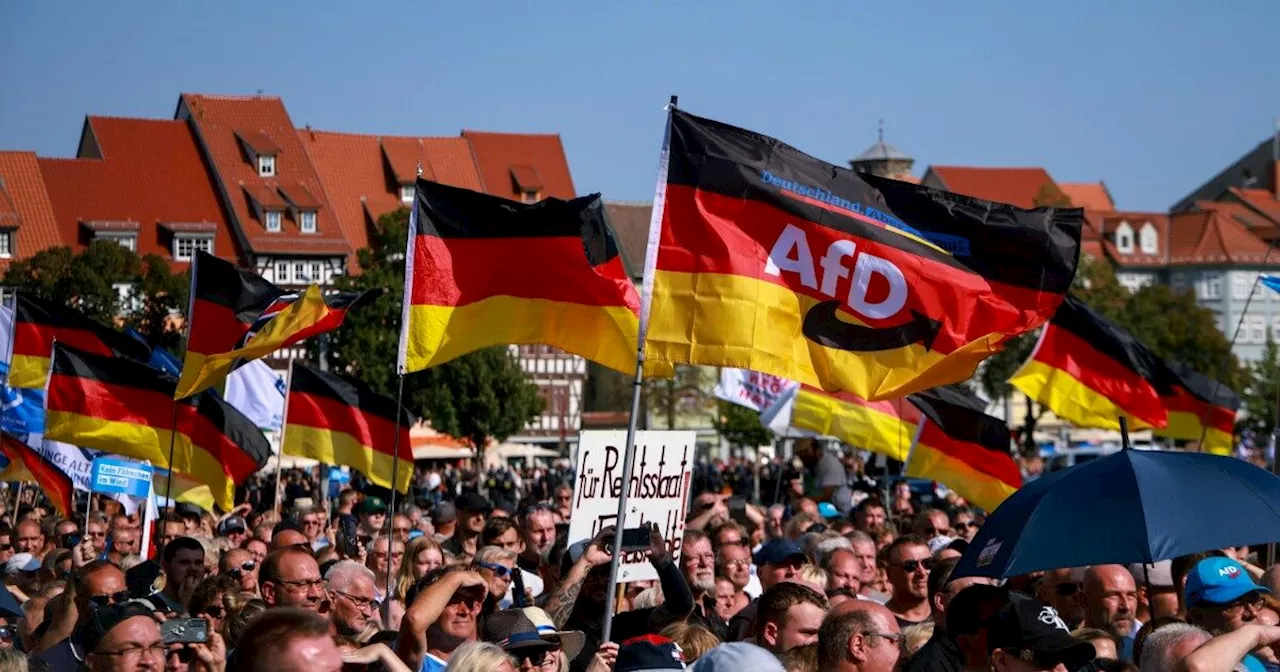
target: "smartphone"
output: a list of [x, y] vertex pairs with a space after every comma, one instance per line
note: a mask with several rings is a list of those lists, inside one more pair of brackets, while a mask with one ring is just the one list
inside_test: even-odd
[[[623, 529], [622, 536], [622, 543], [621, 552], [628, 553], [646, 550], [650, 547], [650, 540], [649, 529], [646, 525], [640, 527]], [[613, 542], [611, 537], [605, 546], [611, 551]]]
[[176, 618], [167, 620], [160, 624], [161, 633], [165, 644], [207, 643], [209, 634], [209, 621], [201, 618]]

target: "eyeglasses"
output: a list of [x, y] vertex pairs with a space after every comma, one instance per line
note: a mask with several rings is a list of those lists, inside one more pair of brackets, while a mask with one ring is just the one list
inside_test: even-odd
[[750, 565], [750, 561], [745, 559], [739, 559], [735, 560], [727, 560], [722, 562], [721, 565], [725, 567], [733, 567], [748, 568]]
[[408, 534], [412, 528], [408, 526], [403, 527], [393, 527], [393, 533], [399, 533]]
[[350, 594], [344, 591], [332, 590], [332, 592], [347, 598], [361, 610], [375, 610], [380, 604], [375, 598], [367, 598]]
[[535, 647], [525, 648], [514, 651], [507, 651], [520, 662], [526, 661], [535, 666], [541, 666], [546, 662], [549, 655], [560, 651], [560, 647], [556, 646], [551, 646], [547, 647]]
[[512, 569], [500, 564], [480, 562], [476, 564], [480, 567], [492, 571], [497, 578], [505, 578], [512, 573]]
[[955, 526], [957, 530], [966, 528], [973, 529], [977, 529], [981, 527], [980, 523], [976, 521], [971, 520], [969, 521], [961, 521], [956, 523]]
[[902, 635], [899, 633], [884, 633], [869, 631], [865, 631], [860, 634], [867, 637], [878, 637], [883, 638], [896, 645], [902, 639]]
[[8, 640], [12, 640], [18, 632], [15, 626], [7, 626], [0, 626], [0, 639]]
[[925, 571], [932, 571], [936, 565], [936, 561], [932, 557], [919, 560], [908, 560], [896, 566], [900, 568], [907, 573], [913, 573], [918, 569], [922, 567]]
[[130, 645], [115, 651], [95, 651], [94, 654], [125, 658], [135, 658], [145, 655], [149, 657], [164, 657], [167, 652], [167, 645], [162, 641], [147, 646], [137, 645]]
[[289, 581], [283, 580], [275, 580], [274, 583], [277, 583], [308, 592], [317, 588], [323, 589], [326, 584], [325, 579], [304, 579], [302, 580]]
[[111, 605], [125, 602], [129, 600], [129, 595], [127, 591], [120, 591], [115, 593], [104, 595], [94, 595], [88, 597], [89, 605], [95, 609], [100, 609]]
[[1067, 582], [1057, 584], [1055, 588], [1056, 594], [1061, 597], [1069, 597], [1079, 592], [1080, 584], [1076, 583]]
[[1253, 592], [1240, 597], [1229, 603], [1218, 605], [1212, 605], [1225, 612], [1232, 611], [1241, 611], [1247, 607], [1256, 612], [1262, 605], [1264, 601], [1261, 593]]

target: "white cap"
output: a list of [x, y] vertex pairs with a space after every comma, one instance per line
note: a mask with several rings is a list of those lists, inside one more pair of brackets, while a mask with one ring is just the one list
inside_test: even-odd
[[22, 572], [34, 572], [41, 569], [42, 563], [40, 559], [29, 553], [24, 552], [13, 555], [5, 564], [5, 573], [10, 575]]

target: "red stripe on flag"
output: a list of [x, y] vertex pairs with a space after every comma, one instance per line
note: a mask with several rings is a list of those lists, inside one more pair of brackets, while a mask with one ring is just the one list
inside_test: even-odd
[[400, 426], [384, 417], [370, 413], [328, 397], [292, 390], [290, 394], [287, 415], [289, 425], [301, 425], [345, 433], [351, 436], [363, 445], [387, 455], [393, 455], [396, 433], [400, 431], [400, 459], [413, 460], [408, 433], [409, 427]]
[[1020, 471], [1010, 455], [1000, 453], [974, 443], [956, 440], [947, 434], [934, 422], [926, 420], [919, 436], [918, 445], [926, 445], [968, 465], [976, 470], [1016, 488], [1020, 487], [1022, 483]]
[[1144, 378], [1130, 368], [1103, 354], [1081, 338], [1066, 329], [1051, 323], [1046, 328], [1033, 360], [1062, 371], [1133, 416], [1156, 426], [1165, 424], [1166, 415], [1163, 403], [1153, 386]]

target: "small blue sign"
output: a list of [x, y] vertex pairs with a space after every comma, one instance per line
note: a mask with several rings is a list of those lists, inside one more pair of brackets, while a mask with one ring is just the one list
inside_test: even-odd
[[329, 471], [329, 477], [330, 481], [345, 485], [351, 481], [351, 474], [340, 467], [334, 466], [330, 466]]
[[94, 492], [109, 494], [121, 494], [137, 497], [146, 497], [150, 492], [153, 470], [151, 466], [114, 457], [102, 456], [93, 460], [90, 481], [90, 489]]

